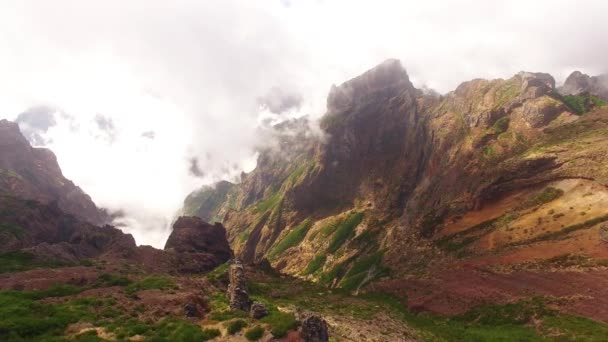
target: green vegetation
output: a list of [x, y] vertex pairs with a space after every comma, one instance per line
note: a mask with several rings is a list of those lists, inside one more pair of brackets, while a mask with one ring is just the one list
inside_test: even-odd
[[68, 263], [50, 260], [43, 261], [35, 259], [35, 256], [29, 253], [18, 251], [13, 252], [0, 253], [0, 273], [20, 272], [36, 268], [52, 268], [70, 266]]
[[482, 154], [485, 159], [492, 159], [496, 157], [497, 155], [497, 153], [494, 148], [490, 145], [485, 145], [482, 150]]
[[225, 325], [227, 329], [227, 331], [229, 335], [233, 335], [239, 332], [244, 328], [247, 326], [247, 322], [241, 319], [237, 319], [239, 320], [234, 320], [226, 323]]
[[548, 203], [560, 197], [564, 194], [563, 190], [552, 187], [547, 187], [541, 192], [535, 195], [531, 198], [524, 202], [519, 209], [523, 209], [538, 206], [543, 204]]
[[[550, 309], [547, 301], [552, 299], [534, 298], [503, 305], [482, 305], [462, 315], [450, 318], [446, 318], [424, 313], [415, 314], [409, 311], [399, 298], [387, 294], [369, 293], [352, 296], [348, 292], [336, 289], [330, 290], [324, 287], [295, 279], [268, 276], [265, 280], [259, 279], [249, 287], [251, 294], [268, 305], [286, 307], [296, 307], [325, 314], [342, 315], [364, 320], [374, 320], [380, 312], [403, 322], [417, 331], [419, 337], [424, 341], [545, 341], [549, 340], [568, 341], [601, 341], [607, 334], [608, 325], [579, 317], [561, 314]], [[356, 272], [373, 263], [371, 256], [366, 262], [361, 261], [351, 272]], [[259, 337], [263, 334], [261, 330]]]
[[97, 287], [104, 286], [110, 287], [108, 286], [127, 286], [131, 284], [132, 282], [129, 278], [122, 276], [115, 275], [109, 274], [102, 274], [98, 279], [96, 288]]
[[559, 239], [575, 231], [590, 228], [602, 222], [608, 221], [608, 215], [604, 215], [586, 221], [582, 223], [568, 226], [558, 231], [550, 232], [540, 235], [530, 240], [519, 242], [511, 245], [527, 244], [547, 240]]
[[161, 290], [172, 289], [176, 289], [177, 287], [173, 280], [167, 277], [163, 276], [150, 276], [129, 285], [125, 289], [126, 294], [133, 294], [139, 291], [146, 290], [157, 289]]
[[438, 226], [442, 224], [444, 220], [444, 215], [438, 215], [435, 211], [431, 211], [424, 215], [421, 222], [420, 227], [420, 231], [422, 236], [427, 238], [431, 237], [434, 233]]
[[499, 119], [494, 123], [492, 127], [492, 131], [496, 134], [500, 134], [506, 132], [509, 126], [510, 121], [509, 117], [506, 117], [506, 116]]
[[9, 234], [15, 237], [21, 237], [25, 233], [23, 228], [18, 225], [11, 224], [5, 223], [0, 223], [0, 234]]
[[245, 337], [246, 337], [248, 341], [256, 341], [262, 338], [264, 334], [264, 330], [261, 326], [257, 326], [255, 327], [250, 329], [245, 332]]
[[[118, 340], [125, 340], [132, 336], [143, 335], [147, 341], [205, 341], [221, 335], [218, 329], [207, 329], [201, 330], [198, 326], [176, 318], [166, 318], [157, 322], [143, 322], [131, 317], [129, 313], [121, 311], [113, 298], [81, 298], [58, 302], [44, 302], [39, 300], [52, 297], [64, 297], [77, 294], [88, 288], [66, 285], [56, 285], [46, 290], [40, 291], [0, 291], [0, 341], [67, 341], [63, 336], [65, 328], [69, 325], [77, 322], [89, 322], [104, 328], [109, 332], [115, 334]], [[98, 341], [96, 334], [91, 332], [78, 337], [75, 341]], [[111, 277], [103, 277], [111, 280]]]
[[266, 323], [270, 325], [271, 332], [274, 337], [279, 338], [285, 336], [287, 332], [296, 328], [297, 322], [293, 313], [288, 313], [279, 311], [276, 306], [269, 302], [265, 303], [269, 310], [269, 315], [263, 318], [260, 322]]
[[310, 262], [307, 266], [305, 270], [303, 271], [303, 275], [310, 275], [315, 273], [325, 264], [326, 260], [326, 256], [324, 255], [316, 255]]
[[331, 253], [335, 253], [353, 234], [355, 229], [363, 220], [364, 214], [359, 212], [356, 212], [349, 215], [344, 221], [340, 223], [333, 235], [332, 239], [330, 242], [327, 250]]
[[286, 250], [290, 248], [299, 244], [305, 237], [309, 230], [312, 225], [312, 219], [306, 219], [290, 232], [277, 244], [269, 251], [268, 256], [271, 259], [282, 253]]
[[469, 252], [465, 249], [470, 245], [484, 235], [489, 233], [498, 228], [506, 225], [519, 217], [518, 212], [509, 212], [501, 216], [491, 219], [482, 222], [469, 228], [466, 230], [450, 236], [443, 237], [435, 242], [437, 246], [445, 251], [455, 253], [457, 257], [465, 257]]
[[259, 201], [255, 206], [255, 212], [258, 213], [264, 213], [270, 209], [274, 208], [282, 199], [281, 193], [277, 193], [264, 200]]
[[210, 306], [211, 312], [209, 316], [209, 319], [217, 321], [226, 321], [237, 318], [246, 318], [249, 316], [246, 312], [238, 310], [231, 310], [229, 306], [228, 300], [225, 294], [221, 293], [213, 293], [210, 298]]
[[319, 229], [320, 235], [321, 237], [325, 238], [329, 236], [334, 233], [342, 221], [338, 219], [330, 219], [328, 223], [327, 223]]
[[214, 269], [208, 273], [206, 275], [207, 279], [211, 281], [213, 283], [215, 283], [219, 281], [223, 278], [227, 279], [227, 277], [228, 271], [231, 263], [232, 262], [228, 261], [218, 266]]
[[388, 270], [380, 266], [383, 255], [382, 250], [367, 256], [360, 257], [347, 272], [339, 284], [341, 288], [347, 291], [353, 291], [366, 284], [365, 283], [375, 279], [382, 275], [387, 274]]
[[506, 81], [498, 87], [495, 91], [495, 104], [494, 108], [501, 107], [514, 99], [519, 95], [521, 89], [518, 83], [512, 79]]
[[563, 102], [576, 114], [581, 115], [586, 113], [590, 111], [596, 107], [601, 107], [607, 105], [608, 103], [597, 96], [593, 95], [585, 94], [587, 95], [567, 95], [562, 97]]

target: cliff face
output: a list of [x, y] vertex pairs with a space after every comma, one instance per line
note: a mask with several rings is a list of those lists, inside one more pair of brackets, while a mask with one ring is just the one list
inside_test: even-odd
[[31, 200], [35, 200], [47, 204], [56, 202], [60, 209], [75, 216], [94, 224], [103, 224], [110, 221], [109, 216], [103, 211], [97, 208], [89, 196], [71, 181], [64, 177], [52, 151], [44, 148], [32, 148], [29, 143], [21, 133], [17, 124], [4, 120], [0, 120], [0, 194]]
[[[440, 265], [455, 265], [455, 260], [477, 260], [529, 247], [528, 259], [556, 257], [535, 253], [537, 245], [555, 243], [555, 236], [576, 246], [573, 230], [596, 235], [608, 212], [602, 205], [608, 180], [605, 166], [608, 162], [602, 150], [606, 148], [608, 112], [600, 101], [581, 112], [572, 97], [561, 95], [549, 74], [522, 72], [509, 79], [468, 81], [444, 96], [423, 93], [411, 84], [406, 72], [398, 61], [389, 60], [360, 76], [331, 89], [327, 102], [328, 111], [321, 120], [322, 138], [311, 135], [304, 129], [291, 129], [287, 135], [284, 127], [276, 127], [280, 146], [261, 152], [257, 168], [224, 193], [218, 190], [213, 196], [219, 204], [208, 215], [223, 221], [235, 252], [248, 262], [268, 257], [276, 268], [329, 285], [355, 290], [389, 274], [394, 277], [431, 272]], [[584, 187], [590, 193], [583, 201], [580, 192]]]

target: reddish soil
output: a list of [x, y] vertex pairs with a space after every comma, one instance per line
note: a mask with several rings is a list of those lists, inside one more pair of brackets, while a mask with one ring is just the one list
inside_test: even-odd
[[608, 269], [600, 268], [581, 271], [519, 271], [506, 274], [492, 272], [485, 269], [464, 265], [460, 267], [443, 268], [434, 272], [426, 279], [411, 279], [389, 280], [375, 285], [376, 289], [388, 292], [407, 299], [407, 306], [414, 311], [428, 311], [439, 314], [448, 315], [461, 314], [478, 305], [486, 303], [505, 303], [535, 296], [544, 296], [567, 300], [566, 304], [560, 305], [559, 309], [565, 312], [581, 315], [595, 319], [608, 322]]
[[0, 290], [44, 290], [55, 284], [68, 284], [80, 286], [89, 284], [95, 281], [99, 276], [98, 271], [93, 267], [77, 266], [79, 267], [69, 267], [53, 269], [46, 268], [40, 269], [36, 269], [24, 272], [3, 274], [0, 275]]

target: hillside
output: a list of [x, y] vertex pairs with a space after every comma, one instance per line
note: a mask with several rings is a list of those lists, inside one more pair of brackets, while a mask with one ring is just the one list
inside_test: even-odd
[[[240, 184], [209, 187], [198, 192], [213, 200], [213, 205], [201, 205], [199, 211], [191, 194], [185, 212], [224, 222], [233, 249], [242, 259], [252, 262], [268, 258], [272, 265], [283, 272], [326, 285], [356, 292], [369, 286], [407, 298], [410, 308], [448, 314], [461, 313], [482, 302], [509, 302], [515, 299], [545, 296], [568, 299], [561, 309], [607, 321], [608, 312], [590, 307], [594, 302], [606, 300], [605, 280], [608, 248], [603, 239], [603, 222], [608, 221], [607, 184], [608, 111], [605, 94], [593, 87], [580, 91], [556, 87], [552, 76], [540, 73], [521, 72], [509, 79], [467, 81], [443, 97], [414, 88], [399, 61], [389, 60], [365, 73], [331, 89], [327, 101], [327, 111], [320, 124], [325, 136], [320, 137], [308, 131], [302, 119], [276, 127], [279, 146], [261, 151], [256, 170], [243, 176]], [[596, 284], [581, 298], [579, 287]], [[570, 284], [575, 271], [578, 284]]]

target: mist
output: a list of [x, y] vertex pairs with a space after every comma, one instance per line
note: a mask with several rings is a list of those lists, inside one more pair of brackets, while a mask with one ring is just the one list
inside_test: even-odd
[[608, 71], [608, 21], [604, 20], [608, 5], [604, 0], [574, 1], [512, 1], [501, 3], [482, 1], [316, 1], [294, 0], [209, 2], [190, 0], [166, 1], [67, 1], [1, 0], [0, 7], [0, 118], [17, 120], [32, 144], [53, 149], [64, 173], [92, 197], [98, 206], [125, 213], [116, 221], [120, 228], [134, 235], [138, 243], [162, 247], [170, 231], [169, 226], [188, 193], [199, 187], [222, 179], [235, 180], [242, 171], [254, 169], [257, 148], [273, 144], [269, 135], [259, 133], [262, 126], [305, 115], [318, 119], [325, 112], [325, 100], [330, 87], [355, 76], [391, 57], [400, 59], [415, 85], [446, 93], [464, 81], [476, 78], [507, 78], [522, 70], [550, 72], [560, 84], [571, 71], [580, 70], [592, 76]]

